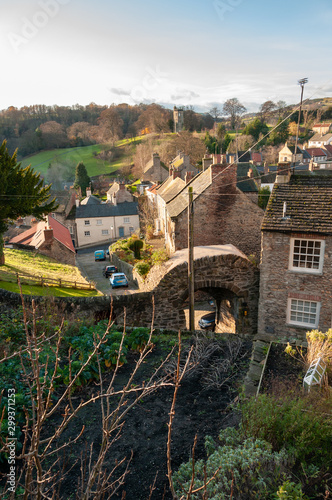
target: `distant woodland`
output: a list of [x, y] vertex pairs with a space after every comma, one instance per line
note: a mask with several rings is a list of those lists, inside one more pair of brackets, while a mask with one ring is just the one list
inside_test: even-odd
[[[93, 103], [83, 106], [77, 104], [70, 107], [60, 106], [32, 105], [20, 108], [11, 107], [0, 112], [0, 144], [6, 138], [8, 148], [11, 153], [18, 148], [19, 159], [42, 150], [71, 147], [84, 146], [100, 143], [113, 144], [120, 139], [133, 137], [142, 133], [157, 132], [155, 133], [173, 132], [173, 111], [156, 104], [142, 104], [133, 106], [125, 104], [106, 106], [100, 106]], [[186, 130], [190, 131], [208, 129], [213, 126], [214, 120], [210, 114], [199, 114], [189, 107], [184, 112], [184, 123]]]

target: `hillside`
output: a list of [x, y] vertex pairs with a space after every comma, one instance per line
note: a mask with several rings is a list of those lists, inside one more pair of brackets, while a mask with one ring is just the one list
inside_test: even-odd
[[25, 167], [30, 165], [44, 176], [46, 175], [49, 165], [58, 164], [72, 166], [74, 169], [79, 162], [83, 162], [87, 169], [89, 177], [98, 175], [111, 174], [121, 167], [124, 160], [124, 146], [127, 141], [119, 141], [115, 148], [120, 152], [118, 158], [112, 162], [96, 157], [108, 146], [101, 144], [71, 148], [54, 149], [41, 152], [24, 158], [21, 163]]

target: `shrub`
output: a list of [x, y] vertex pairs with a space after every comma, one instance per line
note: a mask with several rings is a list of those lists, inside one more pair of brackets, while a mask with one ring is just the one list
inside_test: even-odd
[[243, 437], [251, 437], [268, 441], [272, 446], [274, 451], [279, 451], [284, 448], [294, 457], [297, 465], [314, 463], [317, 467], [328, 470], [332, 465], [332, 455], [331, 451], [332, 433], [332, 399], [326, 399], [320, 394], [297, 395], [290, 392], [277, 395], [261, 395], [256, 399], [251, 399], [243, 403], [241, 407], [242, 415], [241, 430]]
[[140, 275], [144, 277], [147, 275], [151, 267], [149, 263], [145, 262], [139, 262], [135, 264], [134, 268], [138, 273]]
[[[205, 438], [208, 457], [207, 461], [200, 460], [195, 463], [194, 490], [202, 487], [201, 491], [192, 494], [192, 500], [207, 498], [222, 500], [232, 498], [261, 499], [269, 499], [280, 483], [288, 458], [285, 451], [273, 452], [270, 444], [260, 439], [242, 439], [240, 433], [233, 428], [222, 431], [219, 436], [222, 446], [213, 443], [212, 437]], [[180, 498], [184, 491], [188, 492], [192, 479], [193, 465], [192, 460], [182, 465], [174, 475], [174, 483], [176, 491]], [[208, 482], [213, 477], [212, 481]]]
[[294, 348], [288, 343], [285, 349], [286, 353], [297, 359], [304, 364], [306, 368], [309, 368], [310, 364], [319, 357], [321, 357], [327, 365], [331, 367], [332, 363], [332, 329], [330, 329], [325, 333], [316, 329], [307, 332], [306, 335], [308, 346], [306, 350], [301, 347]]

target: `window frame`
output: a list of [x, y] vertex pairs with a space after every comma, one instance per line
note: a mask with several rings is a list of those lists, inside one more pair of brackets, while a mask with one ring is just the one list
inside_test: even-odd
[[102, 236], [106, 236], [109, 235], [109, 230], [107, 229], [102, 229], [101, 232]]
[[[291, 237], [290, 245], [289, 260], [289, 270], [295, 272], [300, 273], [319, 274], [323, 274], [324, 257], [325, 247], [325, 240], [323, 239], [315, 238]], [[319, 265], [317, 269], [310, 267], [304, 267], [294, 266], [294, 249], [296, 240], [309, 242], [320, 242]], [[310, 255], [307, 251], [308, 247], [308, 243], [306, 247], [306, 253], [304, 254], [307, 258]], [[306, 258], [305, 263], [308, 263]], [[314, 256], [314, 252], [312, 255]]]
[[130, 217], [124, 217], [124, 219], [123, 223], [126, 224], [130, 224]]
[[[287, 305], [287, 324], [294, 326], [302, 327], [307, 329], [309, 328], [314, 329], [318, 327], [319, 323], [321, 305], [320, 301], [309, 300], [300, 298], [289, 297]], [[292, 310], [292, 301], [308, 303], [310, 308], [312, 303], [316, 304], [315, 321], [314, 323], [307, 322], [294, 320], [291, 319], [291, 312], [293, 311], [297, 313], [306, 312], [304, 311], [300, 311], [294, 308]], [[308, 311], [307, 314], [312, 314], [311, 311]]]
[[84, 237], [91, 237], [91, 235], [90, 231], [84, 231]]
[[84, 226], [90, 226], [90, 220], [84, 220]]
[[103, 220], [101, 219], [96, 219], [96, 225], [99, 226], [103, 225]]

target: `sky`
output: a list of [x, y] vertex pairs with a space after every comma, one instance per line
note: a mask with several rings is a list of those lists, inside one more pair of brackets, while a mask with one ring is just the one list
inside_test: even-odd
[[0, 0], [0, 35], [1, 77], [0, 110], [13, 106], [18, 107], [38, 104], [71, 106], [75, 104], [86, 105], [92, 102], [103, 106], [125, 102], [132, 104], [157, 102], [167, 107], [192, 105], [197, 112], [207, 111], [214, 106], [221, 107], [226, 100], [235, 97], [251, 112], [256, 111], [263, 102], [284, 100], [288, 104], [297, 104], [300, 99], [299, 79], [308, 77], [303, 98], [332, 97], [331, 43], [332, 39], [332, 0], [189, 0]]

